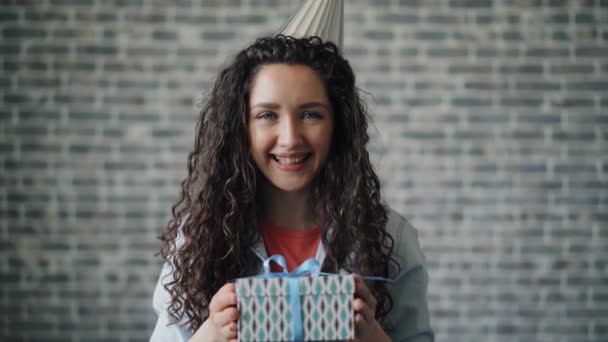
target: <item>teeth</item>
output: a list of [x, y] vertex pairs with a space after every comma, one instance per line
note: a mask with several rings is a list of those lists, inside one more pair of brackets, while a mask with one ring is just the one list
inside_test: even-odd
[[281, 164], [283, 165], [296, 164], [302, 162], [308, 156], [304, 156], [299, 158], [284, 158], [276, 156], [275, 155], [276, 160]]

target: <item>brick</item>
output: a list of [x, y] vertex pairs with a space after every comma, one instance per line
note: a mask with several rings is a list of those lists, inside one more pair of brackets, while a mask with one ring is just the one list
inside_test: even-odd
[[8, 8], [3, 8], [0, 12], [0, 22], [6, 23], [4, 22], [18, 21], [19, 19], [19, 13], [15, 11]]
[[150, 81], [145, 81], [119, 80], [116, 84], [117, 88], [122, 89], [132, 89], [153, 90], [157, 90], [160, 86], [158, 82], [154, 80]]
[[372, 40], [381, 40], [379, 41], [386, 40], [390, 40], [394, 39], [394, 35], [393, 32], [389, 31], [382, 31], [375, 30], [371, 31], [368, 31], [364, 33], [365, 38]]
[[218, 17], [211, 15], [197, 15], [193, 13], [184, 14], [176, 14], [175, 20], [177, 23], [196, 24], [214, 24], [218, 22]]
[[67, 21], [69, 17], [67, 13], [58, 11], [48, 10], [41, 10], [38, 8], [29, 8], [24, 11], [24, 17], [26, 21], [47, 22], [58, 21], [60, 22]]
[[525, 39], [525, 38], [522, 32], [518, 31], [505, 31], [500, 34], [500, 37], [495, 37], [495, 39], [497, 38], [501, 38], [506, 41], [521, 41]]
[[568, 24], [570, 21], [570, 15], [567, 13], [557, 13], [552, 15], [548, 18], [548, 22], [552, 24]]
[[600, 47], [577, 47], [574, 51], [575, 56], [580, 57], [604, 57], [604, 58], [608, 56], [608, 48]]
[[152, 38], [156, 40], [177, 40], [178, 36], [177, 32], [173, 31], [163, 30], [158, 30], [153, 32], [152, 33]]
[[[178, 48], [177, 53], [178, 57], [214, 57], [218, 55], [218, 51], [214, 49], [204, 48]], [[161, 70], [160, 67], [161, 65], [154, 66], [154, 70]], [[194, 66], [190, 67], [194, 69]]]
[[590, 13], [577, 13], [574, 17], [576, 23], [579, 24], [594, 24], [596, 23], [596, 19], [594, 15]]
[[6, 27], [2, 29], [2, 37], [9, 40], [14, 39], [43, 39], [46, 35], [46, 31], [39, 29], [24, 27]]
[[530, 57], [539, 57], [543, 58], [554, 57], [569, 57], [569, 48], [532, 48], [526, 50], [526, 55]]
[[229, 15], [225, 17], [227, 23], [230, 24], [260, 24], [264, 23], [268, 20], [265, 16], [259, 15]]
[[92, 72], [96, 69], [95, 62], [79, 61], [55, 61], [52, 65], [52, 69], [59, 71], [88, 71]]
[[21, 94], [10, 94], [10, 93], [4, 95], [4, 102], [8, 104], [21, 104], [26, 103], [29, 101], [29, 97], [27, 95]]
[[42, 136], [46, 135], [48, 130], [47, 127], [25, 126], [17, 126], [13, 128], [13, 132], [18, 135], [20, 136], [24, 136], [33, 135]]
[[69, 53], [69, 48], [66, 43], [66, 45], [62, 45], [58, 42], [52, 41], [54, 42], [37, 44], [35, 43], [29, 44], [25, 50], [27, 55], [39, 55], [43, 54], [54, 55], [65, 55]]
[[106, 112], [92, 112], [74, 111], [76, 112], [72, 112], [68, 113], [68, 118], [71, 120], [75, 120], [82, 121], [80, 120], [89, 121], [98, 121], [100, 120], [105, 121], [109, 120], [110, 116], [110, 114]]
[[26, 78], [20, 78], [22, 79], [18, 79], [18, 86], [21, 87], [36, 88], [43, 87], [41, 88], [53, 87], [57, 87], [61, 84], [59, 79], [50, 79], [34, 78], [30, 79]]
[[[438, 106], [442, 103], [441, 99], [434, 97], [417, 97], [413, 98], [409, 98], [402, 102], [411, 107], [421, 107], [434, 106]], [[386, 100], [390, 102], [390, 98]], [[391, 103], [386, 101], [385, 101], [385, 103]]]
[[9, 329], [13, 329], [17, 331], [41, 331], [47, 330], [47, 331], [52, 329], [52, 322], [33, 322], [23, 321], [13, 320], [15, 321], [10, 321], [8, 325]]
[[35, 342], [40, 342], [44, 341], [53, 342], [60, 342], [65, 341], [65, 339], [70, 335], [67, 335], [63, 336], [43, 336], [39, 337], [33, 336], [30, 340], [30, 341]]
[[[38, 61], [35, 61], [28, 63], [27, 66], [28, 69], [34, 71], [45, 71], [48, 69], [48, 65], [46, 62]], [[58, 83], [55, 78], [55, 80], [51, 81], [54, 82], [52, 85], [57, 85]]]
[[450, 102], [452, 106], [457, 107], [469, 107], [488, 106], [492, 105], [492, 99], [487, 97], [466, 97], [462, 96], [460, 97], [456, 97], [452, 98]]
[[433, 41], [442, 40], [446, 39], [447, 35], [446, 32], [442, 31], [420, 31], [415, 33], [415, 39], [418, 40], [423, 41], [428, 40]]
[[202, 0], [201, 6], [206, 7], [226, 7], [224, 6], [230, 7], [240, 6], [242, 0], [228, 0], [224, 1], [212, 0]]
[[498, 72], [505, 74], [543, 74], [543, 66], [539, 64], [524, 64], [522, 65], [503, 65], [498, 68]]
[[146, 101], [143, 95], [137, 94], [132, 95], [110, 96], [104, 96], [102, 99], [103, 104], [111, 106], [122, 105], [143, 105]]
[[[377, 21], [382, 23], [403, 24], [413, 24], [419, 22], [419, 17], [414, 14], [406, 14], [390, 13], [388, 14], [382, 14], [377, 17]], [[430, 17], [429, 20], [430, 22]]]
[[93, 152], [100, 153], [110, 153], [111, 151], [111, 146], [105, 145], [100, 145], [80, 144], [73, 144], [68, 147], [68, 151], [72, 154], [76, 155], [81, 154], [85, 154]]
[[468, 53], [466, 48], [457, 47], [455, 48], [430, 48], [426, 54], [430, 57], [450, 57], [448, 58], [457, 57], [463, 57], [467, 56]]
[[499, 102], [501, 106], [506, 107], [540, 107], [543, 103], [543, 99], [538, 97], [528, 97], [518, 96], [516, 97], [505, 97], [501, 98]]
[[444, 132], [432, 130], [423, 130], [417, 129], [419, 130], [408, 130], [401, 133], [401, 136], [407, 139], [422, 140], [431, 140], [444, 139], [445, 137]]
[[109, 171], [117, 171], [132, 170], [136, 170], [140, 171], [145, 169], [146, 167], [145, 163], [136, 161], [108, 161], [104, 163], [104, 168]]
[[234, 39], [235, 37], [235, 33], [231, 31], [206, 31], [202, 33], [201, 37], [203, 41], [207, 40], [216, 41], [227, 40]]
[[604, 91], [608, 90], [608, 80], [588, 80], [586, 81], [582, 81], [566, 82], [566, 90], [581, 91]]
[[424, 1], [422, 0], [399, 0], [399, 4], [400, 6], [415, 7], [420, 7], [423, 5]]
[[558, 108], [590, 108], [594, 107], [594, 100], [590, 98], [581, 98], [570, 97], [566, 98], [560, 98], [551, 100], [551, 105]]
[[50, 0], [50, 3], [53, 5], [77, 6], [92, 6], [94, 2], [92, 1], [94, 0]]
[[103, 64], [103, 71], [110, 72], [144, 72], [144, 64], [140, 61], [110, 61], [112, 62], [107, 62]]
[[127, 55], [130, 57], [164, 57], [168, 55], [168, 49], [163, 47], [135, 47], [131, 48], [127, 48]]
[[111, 0], [109, 5], [117, 7], [142, 7], [143, 5], [144, 0]]
[[118, 53], [118, 49], [116, 46], [106, 45], [87, 45], [85, 46], [81, 46], [77, 48], [77, 52], [80, 54], [105, 55], [115, 55]]
[[160, 118], [160, 114], [158, 113], [120, 113], [119, 116], [119, 120], [122, 121], [132, 121], [143, 122], [147, 121], [152, 122], [158, 121]]
[[589, 64], [564, 64], [560, 65], [552, 65], [548, 68], [551, 74], [562, 74], [566, 75], [573, 74], [588, 74], [593, 73], [594, 69], [593, 65]]
[[518, 121], [528, 124], [535, 124], [535, 123], [543, 125], [558, 125], [562, 122], [560, 115], [550, 114], [528, 113], [523, 113], [518, 115]]
[[451, 0], [449, 1], [449, 5], [450, 7], [459, 8], [489, 8], [493, 7], [493, 2], [489, 1], [481, 0]]
[[69, 251], [70, 248], [70, 244], [65, 241], [45, 241], [42, 246], [42, 248], [50, 252], [64, 251], [65, 252]]
[[[460, 22], [461, 22], [462, 18], [461, 17], [456, 15], [442, 14], [430, 13], [426, 19], [429, 23], [436, 24], [456, 24]], [[418, 17], [413, 15], [410, 16], [413, 18], [418, 19]], [[412, 22], [418, 22], [416, 21], [418, 20], [414, 21]]]
[[551, 36], [551, 39], [555, 41], [563, 42], [567, 42], [571, 40], [572, 40], [572, 36], [569, 32], [565, 31], [554, 31]]
[[517, 49], [511, 48], [512, 49], [507, 48], [487, 47], [480, 47], [475, 49], [475, 55], [479, 57], [485, 58], [506, 57], [518, 57], [520, 53]]
[[565, 131], [561, 130], [552, 132], [552, 138], [556, 140], [574, 140], [591, 141], [595, 139], [595, 132], [591, 129], [587, 131]]
[[457, 64], [453, 65], [448, 65], [448, 72], [452, 74], [458, 74], [469, 73], [476, 74], [474, 73], [483, 74], [488, 74], [492, 72], [492, 66], [483, 64]]
[[92, 22], [105, 23], [109, 22], [111, 23], [116, 21], [117, 17], [115, 13], [107, 12], [77, 12], [74, 18], [78, 21]]

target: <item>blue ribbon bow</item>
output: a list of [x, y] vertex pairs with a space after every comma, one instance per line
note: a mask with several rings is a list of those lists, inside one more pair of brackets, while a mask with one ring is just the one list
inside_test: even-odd
[[[264, 260], [263, 264], [264, 274], [253, 277], [256, 278], [288, 278], [288, 301], [291, 311], [294, 336], [294, 341], [303, 341], [303, 331], [302, 314], [299, 284], [298, 278], [300, 277], [312, 275], [313, 273], [318, 272], [321, 266], [315, 258], [310, 258], [305, 261], [296, 268], [292, 272], [288, 272], [288, 268], [284, 257], [279, 254], [275, 254]], [[281, 272], [272, 272], [270, 263], [274, 261], [281, 266], [282, 270]]]

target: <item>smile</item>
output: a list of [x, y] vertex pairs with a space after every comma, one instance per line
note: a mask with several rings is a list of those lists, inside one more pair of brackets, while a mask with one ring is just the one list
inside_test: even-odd
[[301, 163], [307, 159], [312, 154], [307, 154], [297, 157], [280, 157], [276, 155], [272, 155], [273, 159], [282, 165], [290, 165], [297, 164]]
[[271, 153], [272, 159], [280, 170], [290, 172], [296, 172], [302, 170], [306, 164], [305, 163], [310, 157], [313, 153], [303, 154], [303, 155], [285, 157], [287, 156], [278, 156]]

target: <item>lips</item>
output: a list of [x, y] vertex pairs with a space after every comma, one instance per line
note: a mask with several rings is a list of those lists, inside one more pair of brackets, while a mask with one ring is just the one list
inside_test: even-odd
[[290, 165], [302, 163], [304, 161], [311, 155], [309, 154], [303, 154], [305, 155], [295, 156], [284, 156], [272, 155], [273, 159], [282, 165]]
[[276, 162], [279, 167], [280, 168], [286, 171], [297, 171], [301, 169], [304, 165], [307, 159], [308, 160], [312, 153], [307, 153], [303, 154], [279, 155], [271, 154], [272, 159]]

